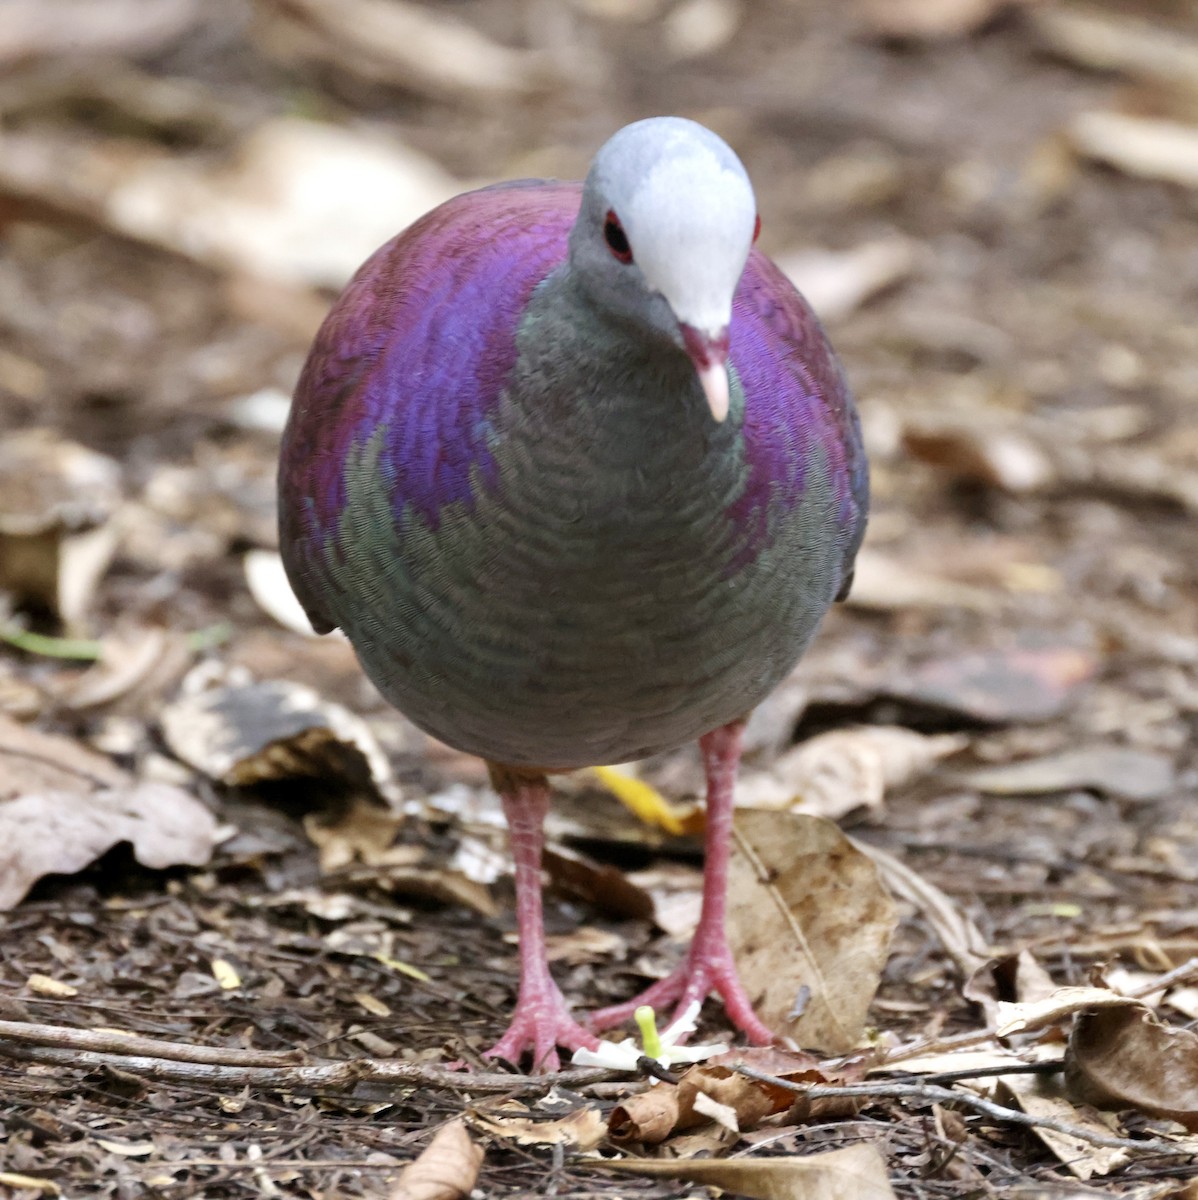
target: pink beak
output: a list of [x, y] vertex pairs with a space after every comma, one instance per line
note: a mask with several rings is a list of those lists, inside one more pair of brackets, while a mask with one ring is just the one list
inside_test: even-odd
[[684, 346], [696, 369], [699, 381], [707, 400], [712, 416], [717, 423], [722, 423], [728, 414], [730, 399], [730, 388], [727, 367], [729, 347], [729, 333], [726, 327], [713, 333], [705, 332], [685, 323], [680, 323]]

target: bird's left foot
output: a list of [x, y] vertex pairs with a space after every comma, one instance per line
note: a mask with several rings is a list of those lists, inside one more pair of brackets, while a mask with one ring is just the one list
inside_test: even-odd
[[483, 1057], [501, 1058], [517, 1066], [526, 1049], [532, 1052], [532, 1070], [544, 1072], [555, 1072], [561, 1067], [557, 1050], [559, 1046], [572, 1051], [581, 1048], [598, 1049], [598, 1039], [573, 1018], [557, 985], [548, 976], [531, 987], [525, 980], [510, 1024], [504, 1035]]
[[728, 1018], [755, 1045], [769, 1045], [774, 1039], [773, 1033], [757, 1016], [740, 980], [735, 963], [722, 930], [717, 934], [708, 934], [701, 925], [686, 959], [677, 969], [632, 1000], [596, 1011], [589, 1016], [588, 1023], [592, 1029], [601, 1030], [623, 1023], [632, 1017], [638, 1007], [646, 1004], [656, 1009], [676, 1002], [674, 1021], [682, 1016], [693, 1003], [701, 1003], [714, 989], [723, 1000]]

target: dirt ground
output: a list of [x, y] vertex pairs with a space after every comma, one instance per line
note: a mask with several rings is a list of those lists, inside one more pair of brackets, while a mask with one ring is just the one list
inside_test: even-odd
[[[1039, 982], [1140, 991], [1198, 954], [1198, 421], [1198, 16], [1182, 1], [1095, 5], [974, 0], [454, 0], [406, 7], [454, 22], [449, 42], [371, 24], [388, 0], [109, 0], [10, 0], [0, 41], [0, 661], [1, 880], [24, 879], [0, 919], [0, 1196], [382, 1196], [435, 1130], [464, 1111], [485, 1154], [475, 1196], [709, 1196], [704, 1186], [606, 1172], [576, 1147], [486, 1132], [477, 1113], [613, 1111], [643, 1078], [475, 1085], [428, 1068], [477, 1057], [501, 1033], [518, 978], [513, 913], [498, 821], [480, 765], [427, 741], [368, 689], [343, 641], [303, 637], [270, 614], [274, 468], [285, 403], [357, 225], [322, 192], [293, 227], [285, 170], [251, 137], [272, 122], [297, 119], [432, 159], [435, 189], [522, 175], [576, 177], [604, 136], [629, 119], [670, 111], [708, 122], [738, 148], [758, 189], [763, 245], [809, 284], [858, 396], [872, 464], [875, 503], [855, 597], [830, 615], [818, 643], [755, 729], [745, 787], [805, 792], [785, 768], [792, 745], [850, 728], [897, 730], [894, 750], [849, 736], [829, 811], [857, 841], [895, 857], [943, 900], [899, 894], [899, 922], [861, 1045], [944, 1049], [995, 1022], [996, 1004], [1043, 996], [1014, 969], [1023, 949]], [[1146, 1146], [1098, 1167], [1092, 1142], [1069, 1155], [1022, 1125], [940, 1095], [878, 1095], [820, 1118], [788, 1110], [699, 1156], [797, 1156], [867, 1143], [881, 1151], [894, 1196], [936, 1197], [1198, 1196], [1197, 1048], [1154, 1101], [1111, 1103], [1106, 1125], [1074, 1095], [1040, 1112]], [[584, 855], [579, 877], [556, 865], [547, 905], [559, 981], [579, 1010], [622, 999], [679, 951], [661, 897], [695, 894], [699, 839], [667, 836], [629, 817], [595, 778], [568, 781], [550, 835], [556, 850]], [[128, 846], [140, 828], [197, 802], [220, 823], [210, 861]], [[408, 1079], [266, 1081], [240, 1069], [365, 1059], [411, 1064]], [[388, 229], [387, 191], [357, 159], [329, 157], [327, 180], [359, 192], [363, 224]], [[97, 795], [136, 787], [144, 808], [93, 820], [92, 855], [56, 857]], [[687, 749], [642, 769], [673, 803], [695, 798], [698, 759]], [[222, 1048], [229, 1064], [168, 1071], [160, 1042]], [[1157, 1018], [1183, 1032], [1198, 1013], [1186, 972]], [[61, 1032], [111, 1030], [157, 1040], [104, 1051]], [[249, 210], [203, 225], [217, 197], [241, 194]], [[727, 1034], [713, 1000], [697, 1040]], [[1025, 1053], [1060, 1052], [1069, 1021]], [[810, 1078], [853, 1082], [841, 1059]], [[39, 1046], [18, 1024], [59, 1029]], [[265, 265], [253, 252], [275, 237], [282, 249]], [[890, 1194], [815, 1188], [786, 1196]], [[635, 872], [630, 891], [602, 867]]]

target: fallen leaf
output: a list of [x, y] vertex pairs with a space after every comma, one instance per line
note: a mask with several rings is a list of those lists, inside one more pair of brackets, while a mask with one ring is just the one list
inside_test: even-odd
[[1198, 128], [1176, 121], [1111, 112], [1092, 111], [1078, 114], [1069, 127], [1069, 136], [1076, 149], [1084, 156], [1116, 168], [1130, 175], [1198, 188]]
[[261, 19], [253, 31], [261, 48], [283, 59], [305, 58], [332, 64], [374, 84], [383, 83], [425, 92], [459, 102], [464, 98], [491, 102], [498, 96], [524, 95], [543, 90], [552, 77], [548, 62], [541, 53], [504, 46], [453, 15], [404, 0], [289, 0], [285, 5], [272, 0], [258, 0]]
[[957, 902], [894, 856], [876, 846], [850, 839], [854, 846], [873, 861], [885, 886], [891, 894], [910, 903], [923, 915], [962, 974], [968, 979], [991, 960], [992, 952], [986, 938]]
[[610, 865], [597, 863], [576, 852], [560, 847], [544, 851], [543, 865], [554, 888], [564, 894], [581, 900], [614, 917], [645, 920], [654, 916], [654, 902], [649, 893], [631, 881], [625, 873]]
[[1198, 1132], [1198, 1033], [1161, 1024], [1143, 1005], [1125, 1000], [1122, 1005], [1083, 1010], [1077, 1017], [1066, 1048], [1065, 1071], [1070, 1093], [1085, 1102], [1106, 1108], [1133, 1108], [1150, 1115], [1178, 1121], [1191, 1133]]
[[963, 776], [965, 782], [981, 791], [999, 795], [1029, 795], [1088, 789], [1130, 800], [1143, 801], [1157, 799], [1169, 793], [1176, 781], [1173, 760], [1162, 754], [1109, 745], [1095, 745], [968, 772]]
[[[728, 934], [745, 988], [761, 1019], [778, 1033], [793, 1038], [798, 1044], [835, 1053], [855, 1048], [863, 1031], [868, 1007], [877, 988], [897, 919], [893, 902], [880, 882], [876, 866], [828, 820], [791, 813], [741, 810], [736, 813], [729, 885]], [[809, 1000], [795, 1016], [801, 989], [809, 989]]]
[[1006, 647], [969, 652], [962, 651], [921, 664], [887, 686], [888, 695], [963, 715], [975, 721], [991, 724], [1045, 722], [1064, 711], [1097, 671], [1097, 660], [1091, 652], [1076, 646], [1044, 644], [1029, 638]]
[[342, 706], [322, 699], [313, 689], [283, 679], [259, 683], [219, 685], [193, 691], [185, 684], [184, 693], [163, 710], [160, 719], [165, 740], [175, 754], [193, 768], [227, 786], [244, 787], [279, 779], [308, 778], [333, 782], [352, 791], [375, 793], [395, 802], [399, 796], [389, 763], [365, 722]]
[[249, 591], [261, 609], [281, 626], [304, 636], [315, 637], [319, 636], [313, 628], [303, 608], [291, 587], [278, 552], [258, 549], [246, 553], [243, 562], [244, 574]]
[[107, 1139], [97, 1138], [95, 1142], [109, 1152], [122, 1157], [144, 1157], [152, 1154], [157, 1150], [155, 1145], [152, 1141], [127, 1142], [114, 1139]]
[[926, 735], [897, 726], [863, 726], [830, 731], [805, 740], [781, 755], [766, 772], [747, 775], [737, 787], [737, 805], [750, 809], [785, 809], [836, 819], [856, 809], [880, 809], [886, 792], [922, 776], [940, 760], [962, 750], [968, 743], [968, 738], [960, 734]]
[[35, 973], [30, 975], [26, 981], [26, 988], [34, 994], [56, 998], [68, 998], [78, 995], [78, 988], [40, 973]]
[[885, 612], [932, 609], [959, 608], [976, 612], [985, 612], [996, 608], [999, 599], [993, 591], [952, 580], [914, 566], [904, 560], [864, 546], [855, 559], [853, 586], [846, 601], [847, 606]]
[[667, 56], [676, 60], [687, 60], [710, 54], [726, 45], [736, 33], [744, 18], [745, 8], [741, 0], [685, 0], [670, 10], [661, 26], [661, 36]]
[[71, 630], [82, 629], [92, 597], [115, 552], [119, 537], [111, 521], [121, 502], [121, 468], [115, 460], [40, 428], [8, 434], [0, 445], [0, 589], [12, 592], [19, 600], [48, 608]]
[[916, 244], [904, 238], [893, 238], [864, 244], [845, 252], [814, 250], [783, 252], [777, 259], [777, 263], [824, 321], [832, 322], [844, 318], [879, 293], [910, 276], [917, 262]]
[[967, 423], [939, 420], [933, 424], [911, 420], [903, 426], [902, 447], [916, 458], [943, 471], [952, 478], [983, 483], [1014, 494], [1034, 492], [1046, 486], [1056, 478], [1056, 472], [1049, 458], [1037, 444], [1017, 427], [996, 426], [994, 422], [979, 423], [976, 419]]
[[389, 1200], [456, 1200], [469, 1195], [475, 1186], [484, 1155], [483, 1148], [472, 1141], [461, 1118], [444, 1124], [415, 1160], [404, 1167], [389, 1195]]
[[920, 41], [942, 41], [961, 37], [979, 30], [1003, 11], [1027, 0], [859, 0], [861, 10], [872, 31], [881, 37]]
[[166, 784], [137, 781], [106, 759], [90, 752], [68, 738], [40, 733], [0, 715], [0, 911], [15, 906], [37, 880], [48, 874], [73, 874], [121, 842], [129, 842], [138, 861], [154, 870], [182, 864], [201, 865], [208, 861], [217, 840], [218, 823], [206, 807], [189, 794]]
[[99, 6], [92, 0], [5, 0], [4, 20], [0, 27], [0, 62], [10, 67], [42, 59], [62, 60], [89, 56], [134, 57], [162, 52], [187, 34], [200, 20], [204, 10], [200, 0], [108, 0]]
[[593, 1150], [603, 1142], [607, 1133], [607, 1121], [597, 1107], [588, 1105], [577, 1109], [565, 1116], [554, 1120], [542, 1120], [529, 1115], [507, 1115], [501, 1111], [477, 1110], [471, 1114], [472, 1121], [491, 1135], [513, 1141], [519, 1145], [563, 1145], [583, 1153]]
[[[1028, 1115], [1036, 1118], [1052, 1120], [1105, 1137], [1117, 1136], [1118, 1131], [1106, 1123], [1090, 1108], [1077, 1106], [1066, 1096], [1061, 1078], [1055, 1075], [1025, 1074], [1000, 1076], [996, 1082], [999, 1096], [1013, 1102]], [[1103, 1146], [1048, 1128], [1034, 1126], [1032, 1131], [1077, 1179], [1087, 1180], [1096, 1175], [1106, 1175], [1127, 1163], [1131, 1156], [1129, 1149]]]
[[1059, 1023], [1066, 1018], [1085, 1011], [1107, 1008], [1123, 1009], [1132, 1008], [1147, 1012], [1143, 1005], [1107, 988], [1087, 986], [1070, 986], [1057, 989], [1046, 997], [1032, 1001], [1012, 1003], [999, 1001], [997, 1008], [998, 1018], [995, 1032], [997, 1037], [1004, 1038], [1017, 1034], [1034, 1032]]
[[622, 1159], [603, 1162], [599, 1169], [642, 1174], [658, 1178], [679, 1179], [703, 1186], [720, 1188], [735, 1195], [765, 1200], [894, 1200], [884, 1160], [876, 1147], [864, 1143], [808, 1156], [745, 1157], [723, 1160], [693, 1160]]

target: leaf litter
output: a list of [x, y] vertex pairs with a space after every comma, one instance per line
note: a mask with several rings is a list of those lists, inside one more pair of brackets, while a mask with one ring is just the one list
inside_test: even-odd
[[[586, 3], [534, 21], [522, 5], [274, 4], [161, 5], [153, 21], [61, 1], [16, 5], [0, 51], [15, 65], [0, 93], [0, 415], [5, 433], [0, 505], [0, 703], [5, 741], [37, 750], [4, 773], [9, 901], [0, 987], [2, 1186], [103, 1196], [137, 1190], [385, 1195], [424, 1146], [426, 1179], [445, 1194], [611, 1194], [610, 1167], [625, 1162], [620, 1194], [675, 1196], [684, 1179], [749, 1195], [1079, 1194], [1184, 1197], [1195, 1173], [1192, 1088], [1197, 827], [1193, 821], [1198, 449], [1189, 426], [1195, 352], [1187, 280], [1196, 28], [1177, 8], [986, 1], [810, 7], [799, 39], [790, 5]], [[812, 1053], [738, 1050], [669, 1079], [495, 1076], [478, 1058], [512, 1001], [516, 956], [500, 832], [478, 768], [382, 709], [341, 643], [312, 638], [279, 584], [271, 496], [277, 428], [300, 358], [330, 293], [370, 248], [461, 181], [577, 173], [589, 144], [624, 119], [632, 90], [654, 111], [684, 111], [712, 122], [744, 149], [760, 193], [766, 248], [802, 266], [861, 397], [877, 500], [856, 596], [831, 616], [800, 671], [755, 718], [741, 794], [742, 852], [732, 896], [739, 946], [768, 946], [752, 976], [775, 1021]], [[556, 976], [579, 1010], [615, 1000], [673, 963], [697, 916], [700, 770], [691, 749], [608, 776], [564, 781], [551, 826], [547, 905]], [[601, 788], [650, 805], [657, 827], [605, 801]], [[726, 1038], [718, 1005], [707, 1005], [695, 1041]], [[613, 1114], [641, 1109], [624, 1142], [610, 1135]], [[764, 117], [726, 86], [750, 78]], [[675, 57], [668, 73], [646, 55], [656, 38]]]

